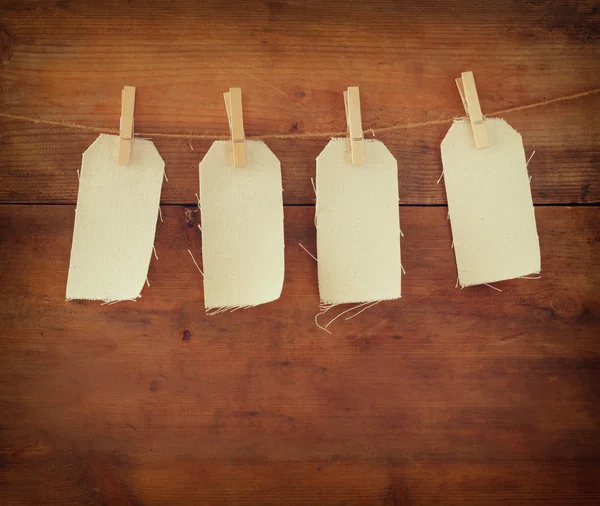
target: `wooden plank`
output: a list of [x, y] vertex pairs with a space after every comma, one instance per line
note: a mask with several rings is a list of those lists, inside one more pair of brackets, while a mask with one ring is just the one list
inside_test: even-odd
[[155, 241], [159, 259], [151, 262], [148, 287], [138, 301], [103, 306], [96, 302], [64, 302], [74, 212], [72, 206], [32, 206], [4, 205], [0, 207], [0, 278], [4, 302], [0, 310], [2, 373], [0, 385], [0, 433], [4, 467], [1, 480], [10, 500], [62, 504], [92, 501], [99, 490], [118, 498], [113, 503], [131, 504], [198, 503], [198, 498], [210, 503], [346, 503], [383, 504], [390, 486], [406, 487], [410, 504], [460, 503], [464, 498], [492, 504], [520, 504], [537, 499], [550, 503], [591, 504], [598, 499], [600, 484], [593, 481], [600, 453], [599, 410], [596, 387], [600, 379], [600, 296], [600, 209], [588, 207], [545, 207], [536, 209], [542, 250], [542, 279], [500, 282], [501, 293], [484, 286], [455, 290], [456, 273], [446, 208], [402, 207], [404, 281], [402, 300], [380, 303], [353, 320], [334, 322], [331, 336], [317, 329], [313, 321], [319, 304], [315, 263], [298, 245], [299, 241], [314, 252], [313, 207], [286, 207], [286, 279], [281, 300], [252, 309], [211, 317], [204, 315], [201, 279], [186, 250], [190, 248], [200, 262], [200, 234], [194, 208], [164, 206]]
[[46, 452], [40, 454], [7, 456], [0, 479], [9, 495], [2, 498], [5, 505], [40, 504], [52, 505], [93, 504], [161, 506], [165, 504], [198, 505], [264, 504], [269, 505], [321, 505], [346, 504], [400, 506], [483, 504], [505, 506], [539, 503], [561, 506], [565, 504], [595, 506], [600, 499], [596, 477], [600, 469], [598, 462], [579, 462], [441, 463], [347, 462], [337, 459], [323, 461], [267, 463], [263, 462], [243, 462], [227, 463], [202, 460], [190, 455], [173, 461], [135, 462], [121, 455], [109, 455], [98, 452], [80, 453], [75, 449], [59, 452], [45, 447]]
[[[418, 8], [391, 1], [378, 1], [375, 6], [360, 2], [257, 2], [241, 16], [232, 16], [217, 0], [205, 2], [201, 8], [193, 0], [144, 5], [87, 0], [67, 5], [61, 2], [40, 4], [31, 0], [23, 2], [2, 1], [2, 56], [0, 105], [2, 112], [118, 129], [119, 91], [125, 83], [137, 86], [136, 131], [229, 135], [220, 93], [233, 85], [243, 87], [246, 134], [250, 137], [261, 134], [346, 131], [341, 91], [351, 82], [361, 86], [363, 125], [367, 136], [370, 128], [450, 118], [464, 114], [453, 79], [467, 67], [476, 73], [480, 100], [486, 113], [600, 87], [597, 66], [599, 16], [593, 0], [571, 3], [554, 0], [542, 4], [520, 2], [485, 4], [471, 0], [452, 5], [433, 0], [420, 3]], [[523, 135], [527, 154], [537, 151], [530, 165], [535, 203], [600, 203], [598, 132], [599, 95], [506, 115], [506, 119]], [[75, 203], [81, 155], [97, 134], [1, 119], [0, 124], [0, 202]], [[448, 125], [435, 125], [379, 135], [399, 160], [401, 197], [404, 203], [445, 203], [443, 185], [435, 185], [441, 173], [439, 146]], [[197, 189], [197, 165], [211, 142], [159, 139], [155, 142], [165, 160], [170, 180], [162, 195], [164, 203], [193, 203]], [[314, 199], [309, 177], [314, 176], [314, 160], [328, 139], [311, 140], [270, 140], [269, 145], [282, 161], [285, 203], [310, 203]]]
[[[139, 301], [108, 305], [63, 301], [74, 217], [73, 206], [0, 205], [0, 313], [2, 373], [0, 384], [0, 504], [8, 504], [530, 504], [596, 504], [600, 501], [599, 466], [600, 295], [599, 208], [536, 208], [543, 256], [541, 279], [499, 282], [502, 293], [483, 287], [455, 290], [456, 272], [445, 208], [402, 208], [404, 281], [402, 300], [378, 304], [352, 321], [336, 320], [331, 337], [313, 325], [318, 303], [316, 264], [297, 244], [316, 251], [312, 207], [286, 207], [286, 282], [279, 302], [210, 318], [204, 315], [201, 279], [186, 250], [201, 260], [196, 208], [165, 206], [149, 275], [151, 286]], [[85, 0], [76, 3], [0, 2], [3, 14], [0, 30], [0, 107], [2, 112], [118, 129], [119, 91], [125, 83], [137, 86], [136, 131], [229, 135], [220, 92], [232, 86], [242, 86], [247, 135], [346, 131], [341, 91], [350, 83], [360, 84], [364, 129], [450, 118], [463, 113], [452, 79], [467, 67], [476, 73], [481, 104], [486, 113], [600, 87], [596, 70], [599, 14], [593, 1], [484, 4], [471, 0], [452, 6], [433, 0], [413, 6], [396, 3], [258, 2], [235, 18], [216, 1], [175, 0], [164, 5]], [[537, 151], [529, 166], [535, 203], [600, 203], [597, 111], [600, 95], [505, 115], [510, 124], [522, 133], [527, 154]], [[0, 118], [0, 202], [74, 204], [81, 156], [98, 134]], [[448, 126], [436, 124], [377, 135], [399, 160], [400, 201], [411, 204], [445, 204], [439, 146]], [[169, 178], [162, 195], [163, 203], [193, 203], [198, 189], [197, 166], [211, 141], [156, 138]], [[282, 162], [285, 203], [313, 204], [314, 160], [328, 139], [267, 141]]]

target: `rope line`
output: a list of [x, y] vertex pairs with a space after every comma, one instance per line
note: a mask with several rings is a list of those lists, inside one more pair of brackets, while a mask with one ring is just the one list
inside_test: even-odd
[[[38, 124], [75, 129], [89, 132], [113, 134], [119, 135], [119, 129], [97, 127], [78, 124], [60, 120], [49, 120], [1, 112], [0, 117]], [[490, 113], [486, 116], [492, 117], [545, 106], [556, 103], [574, 100], [600, 93], [600, 88], [594, 89], [530, 104], [502, 109]], [[254, 140], [281, 139], [285, 140], [302, 139], [317, 139], [335, 137], [342, 137], [347, 135], [347, 131], [334, 131], [317, 133], [269, 134], [258, 136], [248, 136], [247, 139]], [[176, 134], [156, 132], [136, 132], [134, 136], [145, 138], [193, 139], [206, 140], [229, 140], [231, 136], [203, 134]], [[435, 125], [443, 125], [452, 123], [453, 119], [440, 119], [428, 121], [398, 124], [386, 127], [376, 128], [367, 128], [363, 131], [372, 131], [374, 135], [399, 130], [415, 129]]]

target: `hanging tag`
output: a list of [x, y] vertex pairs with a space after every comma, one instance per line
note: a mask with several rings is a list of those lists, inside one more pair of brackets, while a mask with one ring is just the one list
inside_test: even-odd
[[525, 155], [521, 135], [501, 119], [484, 119], [489, 145], [482, 150], [475, 145], [473, 128], [468, 120], [456, 120], [449, 130], [441, 145], [443, 168], [459, 281], [462, 287], [504, 280], [541, 272], [539, 243]]
[[362, 165], [354, 165], [346, 153], [347, 139], [337, 138], [331, 140], [316, 159], [316, 202], [317, 248], [319, 288], [321, 302], [328, 304], [376, 301], [399, 298], [401, 293], [400, 237], [397, 162], [382, 142], [374, 140], [363, 140], [364, 158]]
[[164, 169], [164, 163], [153, 143], [149, 140], [131, 139], [133, 153], [126, 168], [119, 164], [118, 157], [121, 141], [120, 136], [101, 134], [83, 155], [66, 294], [67, 299], [83, 299], [102, 300], [107, 302], [139, 298], [146, 279], [154, 241]]
[[280, 296], [284, 278], [284, 251], [282, 187], [280, 162], [263, 141], [247, 141], [245, 143], [246, 158], [244, 168], [235, 168], [231, 162], [231, 141], [215, 141], [200, 164], [200, 204], [202, 227], [202, 256], [204, 279], [205, 309], [254, 306], [275, 300]]

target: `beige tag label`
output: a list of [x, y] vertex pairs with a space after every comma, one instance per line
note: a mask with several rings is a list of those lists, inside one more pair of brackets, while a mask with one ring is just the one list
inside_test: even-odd
[[253, 306], [276, 300], [281, 294], [284, 277], [284, 247], [282, 186], [280, 161], [262, 141], [246, 141], [246, 166], [242, 168], [233, 167], [231, 156], [231, 143], [227, 141], [215, 141], [200, 164], [200, 200], [202, 235], [202, 256], [204, 280], [205, 309]]
[[151, 140], [133, 139], [130, 164], [124, 167], [117, 163], [119, 136], [101, 134], [83, 155], [66, 294], [67, 299], [87, 299], [109, 301], [129, 300], [139, 297], [146, 279], [154, 241], [164, 169], [164, 163]]
[[455, 121], [441, 144], [441, 151], [447, 198], [460, 286], [469, 286], [514, 278], [540, 272], [540, 250], [524, 150], [521, 136], [502, 119], [486, 119], [485, 124], [489, 139], [489, 147], [479, 149], [475, 147], [472, 130], [468, 121], [460, 120]]
[[347, 139], [337, 138], [331, 140], [317, 158], [316, 197], [317, 248], [319, 287], [321, 301], [328, 304], [355, 303], [394, 299], [401, 297], [401, 266], [397, 162], [382, 142], [374, 140], [365, 140], [365, 165], [351, 165], [347, 153]]

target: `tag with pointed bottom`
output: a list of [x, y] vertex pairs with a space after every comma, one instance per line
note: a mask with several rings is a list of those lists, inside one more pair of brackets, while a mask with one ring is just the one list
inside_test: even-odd
[[67, 299], [85, 299], [109, 301], [131, 300], [139, 297], [146, 279], [154, 241], [164, 169], [164, 163], [153, 143], [148, 140], [134, 139], [132, 143], [130, 163], [126, 166], [118, 165], [117, 158], [119, 136], [101, 134], [83, 155], [66, 294]]
[[441, 144], [442, 160], [459, 282], [462, 287], [499, 281], [540, 272], [540, 250], [526, 160], [521, 135], [502, 119], [485, 119], [485, 125], [489, 139], [489, 147], [480, 149], [475, 146], [472, 129], [468, 121], [456, 119]]

